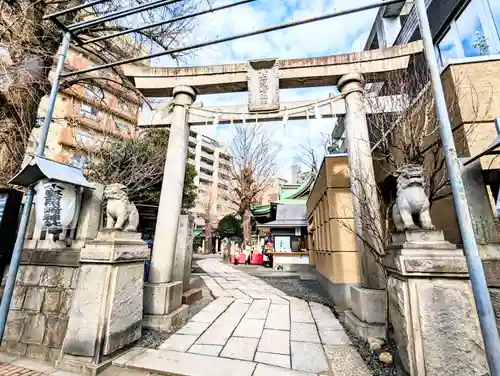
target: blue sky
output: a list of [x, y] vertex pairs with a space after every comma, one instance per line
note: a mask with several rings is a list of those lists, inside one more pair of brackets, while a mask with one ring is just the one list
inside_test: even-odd
[[[313, 23], [205, 48], [192, 53], [181, 65], [206, 65], [242, 62], [251, 59], [275, 57], [279, 59], [285, 59], [332, 55], [362, 50], [377, 10], [372, 10]], [[220, 38], [283, 23], [317, 16], [335, 11], [367, 4], [370, 0], [259, 0], [254, 3], [243, 5], [198, 18], [193, 33], [185, 37], [181, 44], [198, 42]], [[312, 144], [321, 154], [323, 150], [322, 133], [331, 133], [333, 126], [332, 118], [306, 121], [289, 121], [285, 129], [281, 123], [266, 123], [266, 127], [281, 144], [281, 151], [277, 158], [280, 178], [290, 179], [290, 168], [301, 145]], [[280, 101], [307, 100], [318, 100], [326, 98], [335, 88], [326, 88], [291, 90], [280, 90]], [[205, 106], [211, 106], [247, 103], [247, 92], [218, 95], [200, 96], [197, 100], [203, 102]], [[216, 127], [197, 127], [206, 134], [217, 139], [223, 143], [228, 143], [232, 137], [232, 130], [230, 126]], [[213, 6], [235, 2], [238, 0], [214, 0]], [[154, 64], [166, 66], [175, 64], [166, 58]]]

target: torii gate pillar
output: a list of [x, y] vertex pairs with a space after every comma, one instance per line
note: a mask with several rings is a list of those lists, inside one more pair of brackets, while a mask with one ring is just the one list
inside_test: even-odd
[[160, 198], [150, 270], [149, 281], [145, 286], [144, 307], [144, 326], [167, 329], [177, 321], [181, 320], [188, 306], [181, 306], [182, 302], [183, 282], [172, 282], [175, 259], [180, 215], [181, 211], [186, 164], [188, 152], [189, 134], [188, 114], [186, 106], [192, 104], [197, 96], [195, 91], [191, 86], [178, 85], [173, 90], [173, 96], [174, 100], [172, 114], [172, 119]]
[[352, 312], [346, 312], [346, 325], [361, 337], [385, 337], [386, 307], [385, 280], [384, 270], [365, 241], [371, 242], [374, 248], [383, 251], [379, 241], [381, 232], [379, 206], [376, 181], [374, 173], [365, 106], [363, 97], [364, 77], [358, 73], [350, 73], [341, 77], [337, 85], [339, 90], [344, 94], [346, 106], [345, 125], [348, 146], [349, 172], [354, 211], [356, 238], [356, 247], [359, 255], [360, 275], [361, 287], [351, 287], [350, 291]]

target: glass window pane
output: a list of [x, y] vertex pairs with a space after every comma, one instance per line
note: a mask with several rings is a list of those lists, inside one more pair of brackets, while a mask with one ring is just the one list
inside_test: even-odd
[[500, 36], [500, 1], [496, 0], [489, 0], [490, 7], [493, 17], [498, 35]]
[[440, 61], [443, 67], [446, 63], [446, 62], [452, 59], [461, 57], [456, 46], [454, 41], [452, 32], [448, 31], [443, 38], [438, 44], [438, 48], [440, 57]]
[[485, 55], [490, 54], [490, 47], [489, 42], [485, 36], [480, 20], [477, 7], [480, 2], [472, 1], [466, 8], [459, 17], [456, 22], [461, 43], [466, 57]]

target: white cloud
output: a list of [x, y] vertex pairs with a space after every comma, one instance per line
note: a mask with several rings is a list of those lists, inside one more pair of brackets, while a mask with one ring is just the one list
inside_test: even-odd
[[[362, 50], [377, 11], [376, 9], [264, 34], [215, 45], [194, 51], [182, 65], [205, 65], [241, 62], [251, 59], [273, 57], [284, 59], [331, 55]], [[318, 16], [333, 12], [366, 4], [370, 0], [258, 0], [258, 1], [200, 17], [193, 33], [185, 37], [183, 44], [191, 44], [239, 34], [289, 22]], [[282, 145], [282, 149], [276, 160], [282, 166], [279, 175], [289, 177], [289, 169], [301, 145], [305, 145], [309, 142], [322, 153], [323, 147], [321, 133], [330, 133], [333, 127], [333, 120], [329, 119], [308, 121], [290, 121], [285, 130], [280, 122], [268, 123], [266, 127]], [[337, 90], [333, 87], [293, 90], [281, 90], [280, 101], [315, 100], [323, 99]], [[205, 106], [247, 103], [247, 93], [231, 93], [220, 95], [206, 95], [198, 98]], [[199, 127], [208, 135], [226, 143], [231, 140], [231, 126], [208, 127]], [[216, 0], [213, 6], [236, 2], [237, 0]], [[159, 59], [163, 65], [175, 65], [170, 59]]]

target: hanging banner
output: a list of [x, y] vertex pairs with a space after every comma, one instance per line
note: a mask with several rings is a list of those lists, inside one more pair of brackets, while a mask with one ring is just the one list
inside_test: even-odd
[[36, 194], [35, 199], [35, 207], [36, 219], [38, 226], [50, 233], [58, 233], [67, 229], [73, 229], [76, 224], [75, 218], [77, 214], [78, 202], [78, 195], [77, 188], [71, 184], [48, 180], [41, 180], [35, 187]]

